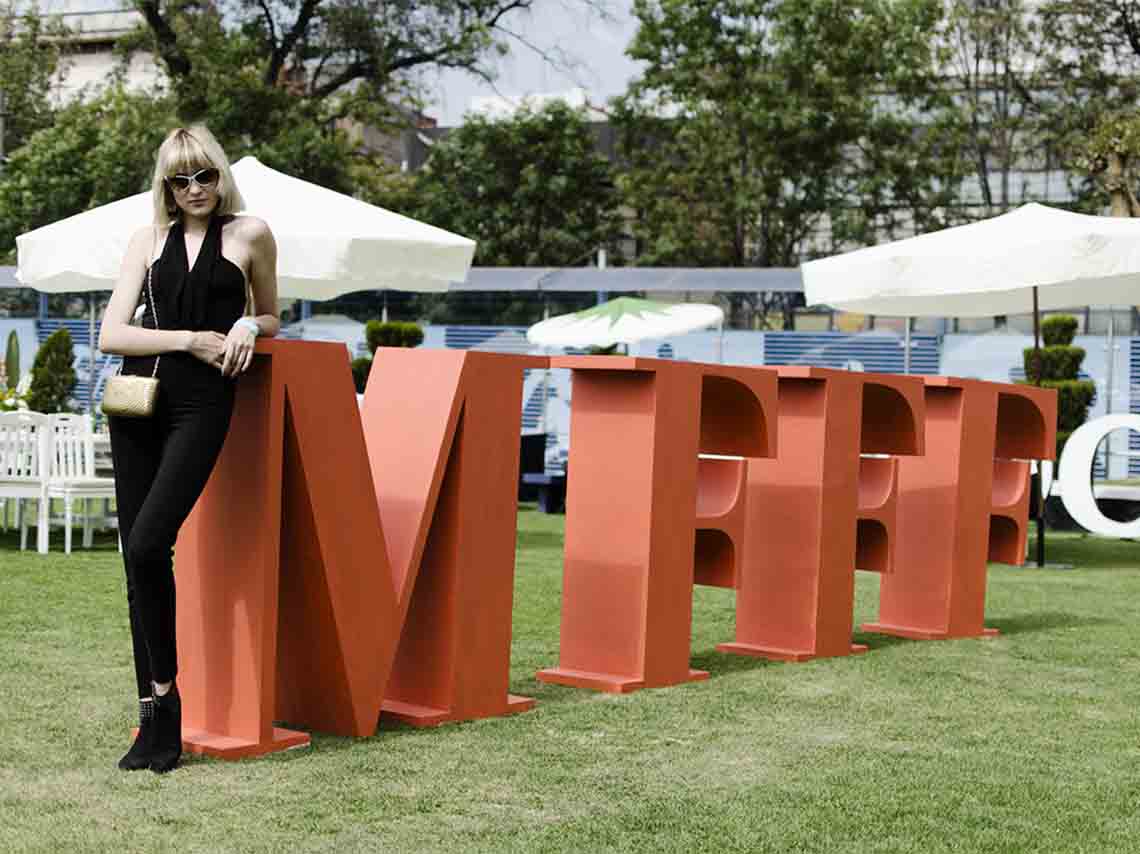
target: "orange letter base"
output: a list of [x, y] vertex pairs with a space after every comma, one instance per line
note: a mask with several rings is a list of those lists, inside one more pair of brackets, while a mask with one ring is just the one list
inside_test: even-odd
[[231, 758], [258, 754], [307, 743], [307, 734], [273, 725], [279, 720], [341, 735], [366, 736], [374, 733], [381, 713], [418, 725], [507, 714], [531, 708], [533, 701], [508, 694], [519, 453], [518, 440], [523, 368], [545, 366], [544, 359], [456, 351], [379, 349], [359, 413], [344, 345], [309, 342], [259, 340], [253, 367], [240, 381], [232, 425], [216, 469], [177, 543], [178, 620], [186, 750]]
[[[708, 493], [698, 509], [698, 453], [758, 457], [774, 453], [775, 373], [767, 370], [638, 358], [593, 356], [552, 358], [552, 367], [572, 368], [571, 450], [568, 469], [563, 587], [559, 665], [536, 674], [544, 682], [615, 692], [672, 685], [707, 677], [707, 673], [690, 669], [693, 564], [698, 514], [715, 513], [716, 498]], [[710, 477], [723, 475], [723, 488], [731, 494], [734, 474], [729, 467], [706, 467]]]
[[925, 377], [927, 456], [899, 460], [899, 503], [900, 529], [896, 557], [900, 570], [881, 579], [879, 621], [862, 626], [864, 630], [916, 639], [945, 639], [997, 634], [983, 625], [988, 558], [1017, 565], [1024, 562], [1029, 510], [1029, 459], [1052, 459], [1055, 453], [1057, 406], [1055, 390], [938, 376]]

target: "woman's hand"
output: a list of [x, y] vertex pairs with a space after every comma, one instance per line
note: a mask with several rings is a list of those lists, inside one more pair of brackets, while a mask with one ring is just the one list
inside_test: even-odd
[[227, 339], [219, 333], [211, 331], [191, 332], [189, 352], [194, 356], [207, 364], [217, 367], [221, 367]]
[[246, 324], [239, 321], [230, 330], [224, 341], [224, 353], [221, 365], [222, 375], [228, 377], [235, 376], [247, 370], [252, 360], [257, 336]]

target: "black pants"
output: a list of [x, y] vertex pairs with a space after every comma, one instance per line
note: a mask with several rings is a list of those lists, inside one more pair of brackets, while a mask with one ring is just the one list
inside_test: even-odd
[[[164, 354], [160, 361], [158, 402], [151, 418], [109, 418], [119, 523], [127, 580], [127, 595], [139, 698], [152, 695], [151, 682], [170, 682], [177, 674], [173, 551], [177, 534], [200, 495], [212, 471], [228, 430], [234, 402], [234, 380], [223, 377], [219, 371], [185, 354]], [[127, 358], [123, 372], [149, 374], [153, 361], [149, 359]]]

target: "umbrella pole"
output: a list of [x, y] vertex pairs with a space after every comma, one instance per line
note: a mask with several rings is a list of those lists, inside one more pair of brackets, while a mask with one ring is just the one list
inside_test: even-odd
[[89, 419], [93, 419], [95, 386], [96, 379], [95, 364], [96, 360], [95, 355], [95, 292], [91, 291], [89, 295], [89, 326], [88, 330], [89, 336], [88, 342], [89, 358], [89, 387], [87, 405], [87, 412]]
[[[1034, 495], [1037, 518], [1036, 559], [1038, 568], [1043, 568], [1045, 564], [1045, 498], [1042, 487], [1043, 480], [1042, 463], [1039, 460], [1037, 476], [1034, 481]], [[1035, 384], [1040, 388], [1041, 382], [1040, 327], [1038, 289], [1035, 285], [1032, 290], [1033, 298], [1034, 346], [1034, 362]]]
[[[545, 465], [546, 435], [548, 431], [548, 425], [547, 410], [548, 406], [550, 374], [549, 360], [543, 370], [543, 375], [541, 387], [541, 392], [542, 398], [540, 420], [540, 428], [544, 438], [544, 467]], [[548, 320], [550, 316], [549, 303], [544, 293], [542, 297], [543, 313], [543, 321]], [[545, 355], [547, 352], [547, 348], [543, 347], [541, 352]]]
[[904, 374], [909, 375], [911, 372], [911, 318], [907, 316], [904, 320]]
[[[1109, 307], [1108, 323], [1106, 333], [1106, 351], [1107, 355], [1106, 376], [1105, 415], [1111, 415], [1113, 411], [1113, 399], [1115, 380], [1115, 336], [1114, 319], [1115, 313], [1113, 305]], [[1107, 479], [1112, 479], [1112, 436], [1110, 432], [1105, 438], [1105, 469]]]

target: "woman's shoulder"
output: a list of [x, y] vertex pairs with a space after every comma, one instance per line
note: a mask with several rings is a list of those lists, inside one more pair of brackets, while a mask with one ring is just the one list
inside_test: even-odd
[[263, 219], [253, 215], [243, 214], [237, 214], [224, 226], [225, 230], [252, 242], [262, 239], [272, 234], [268, 225]]
[[149, 242], [152, 238], [156, 237], [160, 238], [164, 236], [169, 229], [169, 225], [163, 226], [155, 224], [148, 224], [138, 228], [131, 234], [131, 243], [145, 241]]
[[130, 241], [130, 247], [135, 248], [145, 257], [149, 256], [152, 248], [161, 245], [170, 228], [169, 224], [165, 226], [150, 224], [138, 228], [132, 234]]

